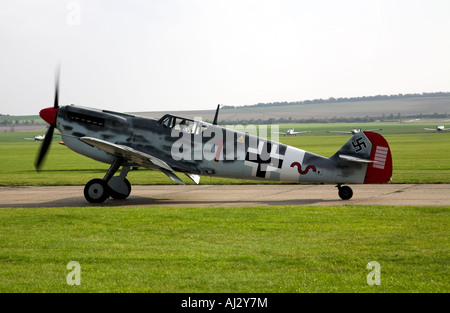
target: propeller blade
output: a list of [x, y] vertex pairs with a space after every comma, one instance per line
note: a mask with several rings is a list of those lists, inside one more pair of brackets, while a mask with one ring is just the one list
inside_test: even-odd
[[54, 128], [56, 128], [52, 125], [51, 124], [46, 134], [43, 142], [37, 159], [35, 163], [35, 167], [38, 172], [39, 170], [41, 165], [49, 148], [51, 142], [53, 137]]
[[53, 136], [55, 125], [57, 110], [59, 107], [59, 93], [60, 71], [60, 65], [59, 63], [55, 71], [55, 93], [53, 109], [49, 108], [41, 110], [40, 115], [44, 120], [50, 124], [49, 128], [46, 134], [37, 158], [35, 162], [35, 168], [38, 172], [40, 168], [50, 146]]
[[59, 108], [59, 84], [60, 66], [59, 64], [55, 72], [55, 91], [54, 106], [52, 107], [56, 108]]

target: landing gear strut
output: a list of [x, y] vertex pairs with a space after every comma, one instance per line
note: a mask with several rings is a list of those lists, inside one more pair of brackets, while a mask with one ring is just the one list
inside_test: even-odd
[[119, 176], [114, 176], [114, 175], [122, 164], [122, 162], [120, 159], [116, 159], [111, 166], [103, 179], [94, 179], [88, 182], [85, 186], [84, 191], [84, 195], [86, 200], [91, 203], [102, 203], [111, 196], [114, 199], [126, 199], [129, 195], [131, 191], [131, 184], [126, 177], [129, 171], [129, 166], [123, 166], [121, 172]]
[[353, 194], [353, 193], [352, 189], [348, 186], [343, 186], [340, 184], [339, 183], [336, 187], [338, 188], [338, 193], [339, 197], [343, 200], [348, 200], [352, 198]]

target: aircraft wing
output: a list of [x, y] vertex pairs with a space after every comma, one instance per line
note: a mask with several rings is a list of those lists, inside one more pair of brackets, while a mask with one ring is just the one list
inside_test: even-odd
[[423, 130], [434, 131], [438, 130], [437, 129], [425, 128], [423, 128], [423, 129]]
[[299, 132], [294, 132], [291, 134], [296, 134], [307, 133], [311, 131], [301, 131]]
[[[161, 159], [140, 151], [139, 151], [127, 146], [115, 144], [110, 142], [95, 138], [89, 137], [82, 137], [78, 139], [89, 145], [97, 148], [109, 154], [123, 159], [130, 162], [134, 163], [152, 170], [160, 170], [170, 178], [175, 181], [181, 184], [185, 184], [179, 177], [174, 174], [174, 170], [171, 166]], [[200, 177], [195, 174], [187, 173], [185, 174], [197, 184], [199, 183]]]

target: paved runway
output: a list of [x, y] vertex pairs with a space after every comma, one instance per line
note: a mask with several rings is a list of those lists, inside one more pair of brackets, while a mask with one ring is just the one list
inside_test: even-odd
[[[125, 200], [117, 200], [109, 199], [99, 206], [190, 206], [197, 207], [238, 206], [304, 205], [332, 206], [347, 205], [389, 205], [398, 206], [402, 205], [421, 206], [450, 206], [450, 185], [446, 184], [385, 184], [381, 185], [351, 185], [354, 193], [353, 198], [347, 201], [340, 200], [337, 193], [337, 189], [332, 185], [186, 185], [167, 185], [133, 186], [130, 197]], [[87, 206], [98, 206], [87, 202], [84, 198], [83, 192], [84, 186], [47, 186], [43, 187], [0, 187], [0, 208], [70, 207]]]

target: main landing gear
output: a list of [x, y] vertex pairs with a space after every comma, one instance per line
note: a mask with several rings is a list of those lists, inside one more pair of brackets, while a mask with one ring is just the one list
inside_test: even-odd
[[128, 173], [130, 168], [127, 166], [123, 166], [119, 176], [114, 176], [114, 175], [122, 164], [122, 160], [116, 159], [107, 172], [103, 179], [94, 179], [88, 182], [85, 186], [84, 191], [84, 195], [87, 201], [91, 203], [102, 203], [110, 197], [114, 199], [126, 199], [129, 195], [131, 191], [131, 184], [126, 177]]
[[353, 194], [353, 193], [352, 189], [348, 186], [342, 186], [342, 184], [338, 184], [336, 187], [338, 188], [338, 193], [339, 197], [343, 200], [348, 200], [352, 198]]

